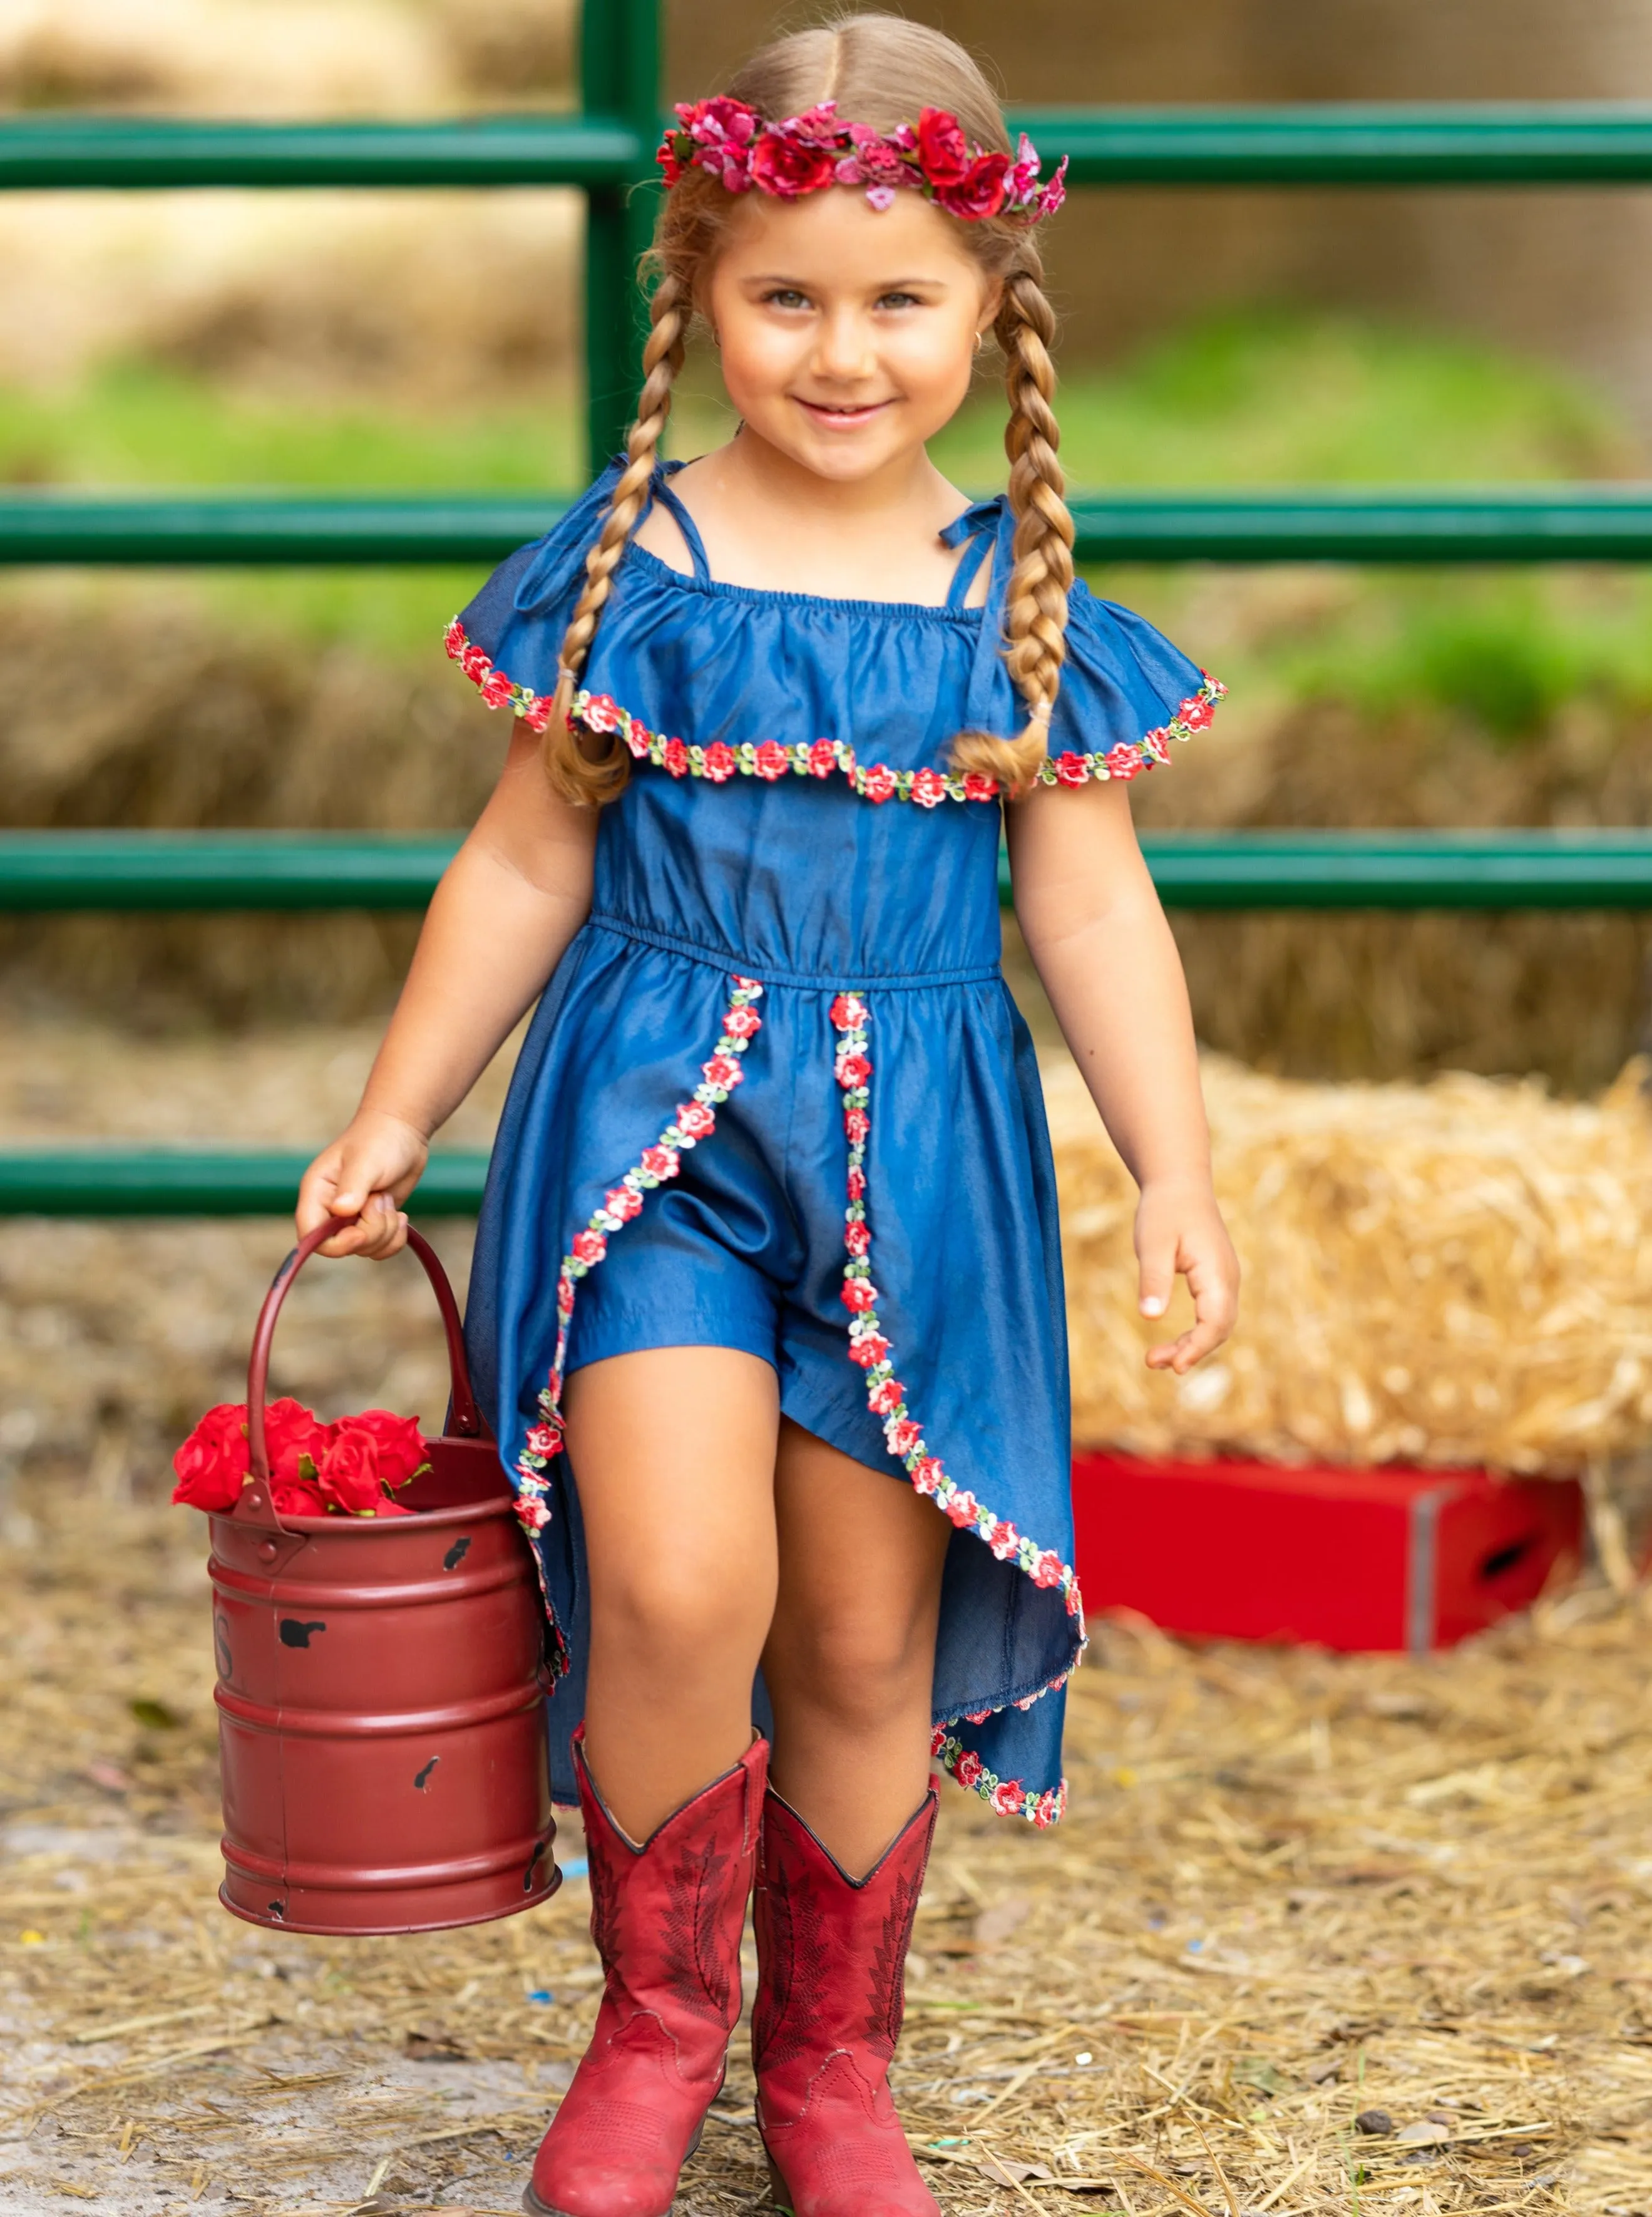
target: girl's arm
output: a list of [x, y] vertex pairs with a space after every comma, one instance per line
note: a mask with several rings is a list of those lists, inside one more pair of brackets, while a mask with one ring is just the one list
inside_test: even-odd
[[296, 1219], [300, 1236], [331, 1215], [360, 1218], [323, 1244], [320, 1253], [385, 1257], [404, 1244], [405, 1220], [399, 1209], [425, 1167], [431, 1135], [456, 1108], [546, 981], [589, 911], [597, 809], [570, 806], [552, 797], [543, 773], [537, 736], [518, 723], [498, 784], [477, 824], [441, 879], [428, 911], [404, 987], [352, 1123], [309, 1167], [301, 1183]]
[[1126, 788], [1115, 781], [1036, 794], [1008, 809], [1008, 832], [1017, 915], [1033, 962], [1067, 1041], [1114, 1143], [1141, 1189], [1135, 1228], [1142, 1313], [1162, 1315], [1178, 1272], [1186, 1275], [1195, 1306], [1195, 1324], [1177, 1340], [1150, 1349], [1148, 1365], [1183, 1373], [1225, 1339], [1236, 1316], [1239, 1266], [1217, 1206], [1188, 996], [1178, 953], [1135, 836]]

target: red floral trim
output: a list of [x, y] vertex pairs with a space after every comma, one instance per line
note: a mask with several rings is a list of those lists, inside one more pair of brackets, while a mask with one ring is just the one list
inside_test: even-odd
[[[550, 1522], [548, 1467], [564, 1446], [562, 1401], [564, 1368], [577, 1282], [605, 1257], [607, 1239], [642, 1212], [644, 1194], [678, 1175], [680, 1155], [714, 1132], [717, 1110], [744, 1078], [740, 1059], [762, 1023], [753, 1005], [763, 995], [760, 982], [736, 974], [713, 1053], [701, 1066], [702, 1080], [657, 1139], [605, 1195], [562, 1259], [558, 1282], [558, 1329], [550, 1379], [538, 1398], [539, 1420], [529, 1429], [515, 1466], [516, 1514], [531, 1537]], [[558, 1659], [566, 1669], [564, 1647]]]
[[[878, 805], [892, 798], [931, 809], [944, 801], [994, 801], [1000, 796], [997, 780], [976, 773], [959, 774], [928, 768], [898, 771], [883, 763], [861, 764], [847, 742], [825, 738], [787, 744], [773, 738], [733, 745], [718, 740], [706, 746], [653, 732], [609, 696], [581, 690], [575, 697], [571, 716], [595, 734], [618, 733], [635, 759], [649, 761], [675, 777], [691, 776], [721, 784], [737, 775], [774, 781], [789, 775], [823, 778], [836, 773], [847, 777], [858, 794]], [[1168, 742], [1186, 741], [1207, 726], [1228, 688], [1206, 674], [1198, 693], [1183, 701], [1166, 725], [1101, 752], [1068, 752], [1044, 760], [1037, 780], [1046, 786], [1077, 786], [1091, 781], [1125, 781], [1168, 760]], [[536, 732], [548, 727], [554, 698], [515, 683], [496, 667], [454, 618], [446, 634], [446, 650], [492, 708], [508, 705]]]
[[[870, 1264], [871, 1235], [866, 1219], [865, 1169], [872, 1063], [867, 1053], [870, 1010], [860, 994], [839, 993], [830, 1005], [830, 1021], [839, 1034], [835, 1072], [844, 1097], [844, 1126], [848, 1143], [842, 1300], [848, 1312], [849, 1357], [865, 1372], [868, 1406], [882, 1420], [887, 1450], [903, 1467], [916, 1491], [933, 1499], [957, 1528], [972, 1530], [1000, 1560], [1013, 1562], [1037, 1587], [1059, 1591], [1082, 1640], [1082, 1598], [1076, 1574], [1056, 1553], [1041, 1548], [957, 1485], [939, 1459], [929, 1454], [921, 1426], [907, 1405], [904, 1387], [894, 1373], [891, 1343], [881, 1331]], [[931, 1751], [963, 1785], [981, 1795], [1001, 1814], [1021, 1816], [1041, 1829], [1057, 1821], [1064, 1808], [1066, 1786], [1032, 1795], [1017, 1781], [1001, 1780], [942, 1726], [936, 1730]], [[1064, 1671], [1043, 1689], [1014, 1705], [1023, 1709], [1066, 1682]], [[972, 1713], [970, 1721], [983, 1722], [992, 1710]]]

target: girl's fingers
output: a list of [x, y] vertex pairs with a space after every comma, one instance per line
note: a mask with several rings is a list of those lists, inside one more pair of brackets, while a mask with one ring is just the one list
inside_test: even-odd
[[1195, 1322], [1174, 1342], [1158, 1344], [1149, 1350], [1145, 1360], [1151, 1369], [1172, 1369], [1180, 1376], [1224, 1343], [1233, 1327], [1237, 1308], [1237, 1271], [1230, 1248], [1221, 1254], [1193, 1254], [1181, 1264], [1194, 1303]]
[[1138, 1257], [1138, 1298], [1141, 1314], [1149, 1317], [1163, 1316], [1168, 1306], [1176, 1273], [1176, 1249], [1174, 1242], [1155, 1244], [1143, 1249]]

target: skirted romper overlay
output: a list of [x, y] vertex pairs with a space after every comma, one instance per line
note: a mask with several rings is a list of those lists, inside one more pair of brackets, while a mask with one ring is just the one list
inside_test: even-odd
[[[654, 479], [693, 558], [691, 575], [632, 542], [617, 567], [575, 708], [589, 731], [620, 733], [635, 761], [627, 789], [600, 815], [592, 911], [547, 985], [521, 1053], [490, 1162], [465, 1321], [472, 1367], [540, 1564], [558, 1683], [548, 1710], [556, 1798], [576, 1800], [570, 1739], [583, 1713], [589, 1603], [576, 1487], [562, 1440], [561, 1389], [576, 1368], [616, 1354], [691, 1343], [744, 1349], [774, 1367], [783, 1413], [849, 1457], [910, 1484], [951, 1521], [933, 1695], [935, 1757], [1000, 1813], [1047, 1825], [1061, 1815], [1063, 1687], [1084, 1641], [1072, 1546], [1069, 1391], [1054, 1174], [1032, 1044], [1001, 974], [998, 788], [945, 768], [948, 741], [963, 728], [1012, 733], [1025, 719], [1002, 659], [1002, 610], [1013, 524], [1002, 499], [971, 506], [944, 535], [963, 551], [946, 606], [829, 599], [717, 583], [665, 465]], [[1207, 721], [1222, 690], [1143, 620], [1096, 598], [1076, 587], [1045, 782], [1132, 776]], [[509, 557], [448, 632], [448, 652], [488, 700], [545, 728], [564, 630], [618, 472], [613, 466], [546, 537]], [[992, 586], [983, 608], [964, 603], [985, 559]]]

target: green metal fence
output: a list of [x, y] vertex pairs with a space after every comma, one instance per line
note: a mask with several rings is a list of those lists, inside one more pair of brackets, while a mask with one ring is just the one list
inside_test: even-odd
[[[652, 228], [661, 54], [658, 0], [586, 0], [580, 43], [581, 113], [414, 123], [270, 124], [43, 116], [0, 122], [0, 188], [572, 186], [585, 195], [584, 339], [588, 457], [595, 468], [622, 443], [633, 402], [644, 312], [632, 272]], [[1014, 114], [1011, 125], [1069, 154], [1079, 186], [1652, 184], [1652, 105], [1556, 104], [1045, 110]], [[1652, 560], [1652, 485], [1575, 485], [1509, 491], [1080, 495], [1073, 503], [1081, 556], [1091, 559], [1426, 563]], [[1304, 833], [1162, 836], [1143, 843], [1166, 904], [1189, 908], [1652, 908], [1652, 832]], [[552, 497], [151, 499], [15, 493], [0, 497], [0, 564], [283, 565], [488, 563], [549, 527], [560, 506]], [[0, 834], [0, 911], [413, 909], [425, 903], [457, 837], [90, 831]], [[0, 1150], [0, 1214], [120, 1215], [280, 1213], [291, 1205], [304, 1153], [89, 1147]], [[453, 1152], [435, 1156], [417, 1192], [421, 1213], [468, 1213], [480, 1200], [484, 1157]]]

